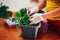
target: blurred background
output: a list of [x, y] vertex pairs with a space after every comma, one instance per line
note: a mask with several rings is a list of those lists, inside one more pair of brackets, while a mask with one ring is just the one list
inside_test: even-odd
[[[12, 12], [16, 11], [20, 10], [20, 9], [25, 7], [26, 8], [35, 6], [37, 4], [33, 1], [35, 0], [0, 0], [1, 3], [2, 1], [3, 5], [5, 5], [9, 6], [9, 11], [14, 11]], [[37, 1], [36, 0], [36, 2], [37, 2]]]

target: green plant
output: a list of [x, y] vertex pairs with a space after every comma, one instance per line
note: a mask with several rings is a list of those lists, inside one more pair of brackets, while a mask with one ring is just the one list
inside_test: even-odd
[[27, 14], [27, 9], [26, 8], [22, 8], [22, 10], [21, 8], [19, 12], [16, 12], [15, 17], [14, 16], [13, 21], [14, 21], [19, 24], [18, 25], [18, 26], [23, 25], [29, 25], [30, 23], [30, 18]]
[[0, 18], [9, 18], [9, 14], [8, 14], [7, 10], [9, 7], [4, 5], [3, 6], [1, 2], [0, 7]]
[[30, 25], [30, 17], [31, 16], [27, 15], [27, 9], [26, 8], [22, 8], [22, 10], [21, 8], [19, 12], [16, 12], [14, 19], [13, 17], [13, 22], [14, 20], [17, 24], [18, 22], [18, 26], [24, 25], [29, 26], [27, 25], [34, 26], [38, 26], [40, 24], [38, 23], [39, 24], [34, 24]]
[[26, 8], [21, 8], [23, 9], [20, 9], [21, 16], [24, 16], [26, 14], [27, 10]]

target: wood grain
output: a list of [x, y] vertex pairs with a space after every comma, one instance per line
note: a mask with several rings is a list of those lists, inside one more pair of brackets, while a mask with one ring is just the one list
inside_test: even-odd
[[[10, 28], [5, 24], [4, 19], [0, 18], [0, 40], [29, 40], [27, 39], [23, 39], [25, 38], [21, 37], [22, 32], [21, 28], [15, 29], [17, 28]], [[40, 35], [42, 34], [38, 34], [37, 40], [60, 40], [60, 36], [51, 32], [47, 32], [47, 33]]]

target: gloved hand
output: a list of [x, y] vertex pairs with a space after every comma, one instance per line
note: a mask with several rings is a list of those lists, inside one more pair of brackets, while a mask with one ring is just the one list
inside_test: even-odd
[[38, 7], [34, 7], [32, 8], [28, 8], [27, 13], [29, 15], [31, 15], [38, 12], [39, 11]]
[[31, 21], [30, 19], [31, 23], [29, 24], [36, 24], [42, 21], [44, 21], [44, 17], [43, 19], [42, 14], [38, 13], [35, 14], [31, 16]]

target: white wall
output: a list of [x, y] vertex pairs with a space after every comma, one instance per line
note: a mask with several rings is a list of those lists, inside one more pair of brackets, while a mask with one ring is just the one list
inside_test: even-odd
[[34, 6], [36, 4], [31, 3], [30, 0], [0, 0], [0, 2], [4, 2], [2, 3], [8, 6], [9, 6], [9, 10], [12, 11], [17, 11], [21, 8], [28, 7], [28, 6], [32, 6], [33, 5]]

